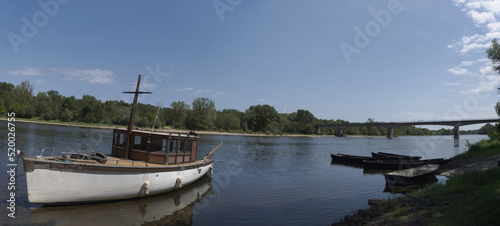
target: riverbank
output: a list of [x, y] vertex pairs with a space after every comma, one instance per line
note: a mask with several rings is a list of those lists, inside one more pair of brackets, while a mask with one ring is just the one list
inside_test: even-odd
[[[16, 122], [33, 123], [49, 125], [66, 126], [79, 127], [90, 128], [107, 129], [122, 128], [127, 127], [122, 125], [98, 124], [85, 123], [79, 122], [71, 122], [51, 121], [47, 121], [35, 119], [30, 119], [16, 118]], [[230, 132], [208, 131], [195, 131], [199, 134], [214, 135], [220, 135], [243, 136], [258, 136], [281, 137], [336, 137], [332, 135], [315, 135], [293, 134], [287, 134], [277, 135], [258, 133], [238, 133]], [[173, 129], [168, 127], [164, 127], [166, 128], [157, 129], [157, 131], [169, 132], [178, 133], [184, 133], [189, 130]], [[7, 117], [0, 117], [0, 121], [7, 121]], [[363, 137], [361, 136], [349, 136], [352, 137]]]
[[453, 158], [451, 162], [445, 165], [439, 170], [440, 174], [451, 178], [445, 183], [432, 185], [421, 190], [410, 193], [402, 197], [392, 198], [366, 209], [358, 210], [355, 214], [346, 216], [334, 225], [500, 225], [500, 205], [500, 167], [496, 164], [500, 157], [500, 141], [482, 141], [470, 147], [468, 151]]
[[[16, 118], [16, 122], [33, 123], [49, 125], [66, 126], [78, 127], [91, 128], [106, 129], [123, 128], [127, 127], [123, 125], [101, 124], [77, 122], [64, 122], [56, 120], [48, 121], [38, 119], [34, 119]], [[194, 131], [199, 134], [214, 135], [242, 136], [270, 137], [294, 137], [298, 138], [302, 137], [306, 138], [317, 137], [337, 137], [332, 135], [320, 135], [292, 134], [267, 134], [263, 133], [243, 132], [245, 131], [237, 132], [231, 132], [209, 131]], [[166, 127], [156, 130], [158, 131], [178, 133], [184, 133], [188, 131], [187, 129], [175, 129]], [[347, 137], [367, 137], [380, 138], [387, 139], [386, 136], [377, 136], [355, 135], [348, 135]], [[0, 121], [7, 121], [7, 117], [0, 117]]]

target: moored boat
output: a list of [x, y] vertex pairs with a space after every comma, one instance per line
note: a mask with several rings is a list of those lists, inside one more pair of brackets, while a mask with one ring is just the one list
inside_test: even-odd
[[397, 154], [381, 152], [371, 152], [372, 157], [383, 158], [390, 158], [406, 160], [418, 160], [422, 158], [422, 156], [413, 156]]
[[100, 153], [87, 154], [80, 152], [72, 152], [60, 151], [54, 155], [56, 149], [52, 149], [52, 155], [44, 155], [45, 148], [39, 156], [27, 156], [19, 151], [19, 157], [23, 159], [26, 180], [28, 199], [31, 203], [52, 204], [60, 204], [107, 201], [148, 196], [179, 189], [186, 185], [193, 183], [207, 173], [212, 174], [214, 160], [210, 157], [221, 145], [222, 143], [201, 159], [196, 158], [199, 136], [193, 132], [184, 134], [178, 133], [170, 133], [133, 129], [134, 118], [138, 94], [144, 93], [139, 91], [141, 75], [139, 75], [136, 92], [130, 92], [135, 94], [128, 129], [114, 129], [113, 134], [111, 155], [107, 156]]
[[360, 156], [344, 154], [339, 153], [335, 154], [332, 153], [331, 155], [332, 161], [341, 163], [356, 164], [363, 164], [365, 160], [369, 160], [374, 161], [378, 160], [379, 158], [364, 156]]
[[396, 171], [388, 173], [383, 173], [387, 184], [396, 185], [408, 185], [418, 183], [430, 179], [434, 177], [436, 172], [439, 168], [439, 164], [427, 164], [422, 166]]
[[379, 159], [374, 161], [372, 160], [364, 160], [363, 163], [364, 166], [369, 168], [382, 169], [407, 169], [425, 165], [428, 164], [436, 164], [441, 165], [447, 163], [452, 160], [448, 159], [442, 158], [439, 158], [435, 159], [417, 160], [411, 161], [389, 160], [383, 160]]

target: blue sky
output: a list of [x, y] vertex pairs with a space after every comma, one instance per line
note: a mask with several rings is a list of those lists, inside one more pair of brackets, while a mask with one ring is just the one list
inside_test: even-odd
[[133, 89], [139, 72], [143, 75], [142, 90], [154, 93], [140, 99], [143, 103], [158, 104], [174, 61], [175, 66], [163, 105], [169, 105], [174, 101], [184, 101], [189, 104], [198, 96], [213, 99], [218, 109], [232, 108], [244, 111], [253, 105], [266, 104], [273, 106], [281, 113], [290, 113], [300, 109], [307, 109], [320, 119], [342, 119], [354, 122], [363, 122], [370, 118], [387, 122], [427, 120], [490, 118], [498, 117], [493, 108], [500, 98], [496, 88], [500, 83], [500, 75], [492, 70], [485, 51], [492, 39], [500, 37], [500, 1], [407, 1], [403, 0], [367, 1], [224, 0], [206, 1], [95, 1], [41, 0], [37, 1], [7, 1], [0, 11], [0, 73], [2, 80], [16, 85], [25, 80], [35, 84], [35, 93], [56, 90], [65, 96], [81, 97], [90, 94], [102, 100], [122, 100], [130, 102], [132, 98], [121, 93]]

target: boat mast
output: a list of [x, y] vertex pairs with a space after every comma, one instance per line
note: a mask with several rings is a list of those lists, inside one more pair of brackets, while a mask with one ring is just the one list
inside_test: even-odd
[[151, 92], [141, 92], [139, 91], [141, 78], [142, 74], [139, 74], [136, 90], [135, 92], [122, 92], [125, 93], [130, 94], [134, 94], [134, 98], [130, 117], [128, 127], [126, 140], [125, 153], [125, 157], [129, 159], [129, 152], [130, 148], [132, 131], [134, 126], [134, 121], [136, 109], [137, 101], [139, 93], [140, 94], [151, 94]]

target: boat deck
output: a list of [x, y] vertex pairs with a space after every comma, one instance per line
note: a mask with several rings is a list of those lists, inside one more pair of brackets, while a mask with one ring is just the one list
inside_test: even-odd
[[71, 158], [67, 160], [61, 160], [56, 157], [33, 158], [37, 160], [48, 161], [54, 161], [58, 162], [65, 161], [77, 164], [86, 165], [93, 165], [110, 166], [133, 167], [146, 167], [150, 168], [159, 167], [157, 168], [166, 167], [182, 167], [189, 166], [195, 164], [200, 164], [205, 162], [208, 160], [199, 160], [194, 162], [186, 163], [169, 164], [167, 165], [163, 164], [151, 163], [147, 163], [143, 161], [139, 161], [107, 156], [107, 160], [105, 163], [101, 163], [95, 160], [87, 159], [79, 159]]

